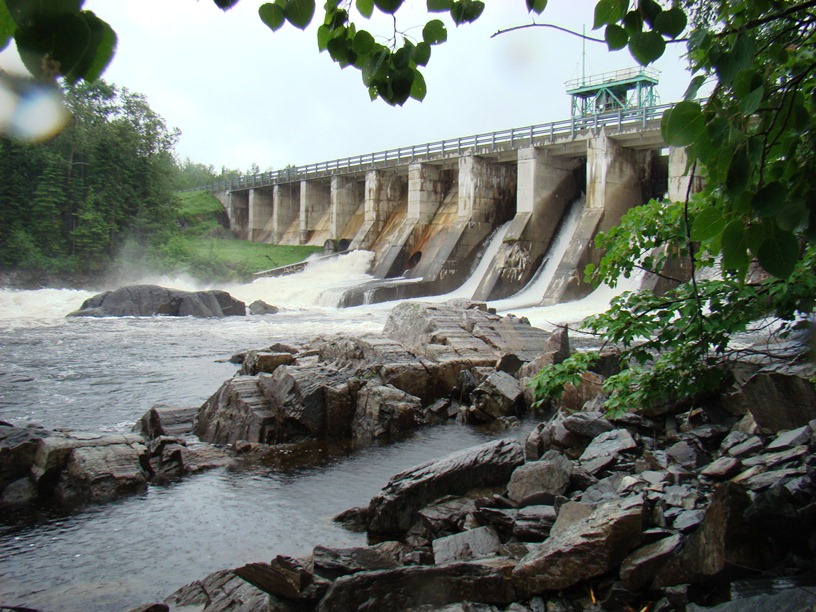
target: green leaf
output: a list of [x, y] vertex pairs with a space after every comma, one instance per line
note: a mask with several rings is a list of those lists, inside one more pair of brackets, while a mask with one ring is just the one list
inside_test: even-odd
[[367, 19], [372, 17], [374, 6], [374, 0], [356, 0], [356, 5], [357, 9], [363, 17], [367, 18]]
[[742, 221], [738, 219], [727, 224], [723, 231], [722, 238], [722, 267], [727, 270], [742, 271], [746, 270], [750, 262], [750, 258], [747, 251], [747, 243], [746, 234]]
[[374, 0], [374, 3], [379, 10], [385, 13], [390, 14], [394, 14], [399, 8], [403, 3], [404, 0]]
[[429, 43], [423, 42], [419, 42], [416, 46], [413, 52], [413, 61], [418, 65], [422, 66], [426, 66], [431, 56], [431, 47]]
[[430, 12], [449, 12], [451, 9], [453, 4], [453, 0], [427, 0], [427, 10]]
[[673, 39], [678, 37], [685, 30], [687, 23], [687, 17], [684, 11], [678, 7], [674, 7], [668, 10], [660, 12], [656, 17], [654, 23], [654, 28], [660, 33]]
[[334, 32], [327, 26], [324, 24], [318, 27], [317, 34], [318, 47], [321, 52], [327, 49], [329, 41], [332, 39]]
[[682, 101], [672, 108], [665, 111], [661, 121], [661, 131], [666, 144], [677, 147], [687, 146], [695, 141], [705, 128], [701, 107], [697, 102]]
[[279, 5], [271, 3], [264, 3], [259, 7], [258, 12], [261, 19], [272, 31], [276, 31], [281, 28], [285, 21], [285, 17], [284, 10]]
[[389, 104], [402, 106], [405, 102], [410, 97], [415, 77], [418, 72], [409, 68], [396, 71], [390, 75], [389, 79], [390, 93], [386, 99]]
[[696, 75], [690, 82], [683, 96], [683, 100], [690, 101], [694, 100], [697, 96], [698, 92], [700, 88], [705, 83], [706, 77], [705, 75]]
[[360, 30], [354, 37], [352, 45], [353, 51], [359, 55], [367, 55], [375, 48], [376, 42], [373, 36], [368, 32], [364, 30]]
[[287, 0], [284, 12], [286, 19], [294, 26], [304, 31], [311, 21], [315, 12], [315, 0]]
[[777, 181], [765, 184], [754, 196], [751, 202], [751, 206], [759, 215], [767, 217], [773, 216], [784, 208], [788, 195], [787, 190], [784, 185]]
[[526, 0], [526, 3], [528, 12], [534, 12], [537, 14], [541, 14], [545, 9], [547, 5], [547, 0]]
[[29, 72], [36, 77], [48, 79], [53, 76], [43, 72], [45, 68], [44, 59], [50, 56], [59, 66], [60, 74], [68, 75], [80, 64], [88, 48], [91, 38], [91, 32], [86, 20], [79, 14], [63, 14], [47, 22], [49, 26], [49, 36], [43, 36], [41, 31], [35, 27], [18, 27], [15, 34], [15, 39], [20, 56]]
[[5, 2], [0, 1], [0, 52], [6, 47], [13, 36], [16, 28], [16, 25], [11, 15], [6, 6]]
[[702, 242], [713, 238], [721, 234], [725, 228], [726, 222], [721, 211], [713, 207], [707, 207], [694, 220], [691, 231], [691, 239], [694, 241]]
[[751, 169], [747, 146], [741, 145], [736, 148], [728, 166], [726, 181], [726, 189], [731, 195], [736, 195], [745, 190], [748, 186], [748, 182], [750, 177]]
[[410, 97], [418, 101], [423, 101], [427, 93], [427, 87], [423, 76], [419, 71], [415, 71], [414, 78], [411, 89]]
[[443, 22], [435, 19], [430, 21], [424, 26], [422, 34], [423, 38], [423, 41], [431, 45], [439, 44], [445, 42], [447, 39], [447, 31]]
[[386, 66], [390, 56], [390, 51], [382, 46], [378, 51], [372, 54], [361, 71], [363, 82], [367, 87], [375, 86], [378, 82], [385, 79], [386, 73]]
[[637, 32], [629, 36], [629, 47], [630, 53], [639, 64], [645, 66], [660, 58], [664, 53], [666, 45], [665, 41], [661, 35], [654, 31], [649, 31], [645, 32]]
[[605, 38], [609, 50], [612, 51], [618, 50], [624, 48], [628, 44], [629, 36], [625, 29], [615, 24], [608, 24], [605, 30]]
[[603, 26], [609, 24], [614, 24], [624, 17], [624, 13], [621, 9], [621, 3], [614, 0], [599, 0], [595, 6], [594, 17], [593, 30], [598, 29]]
[[779, 278], [788, 278], [794, 270], [799, 257], [799, 242], [791, 232], [776, 232], [774, 236], [766, 239], [761, 245], [757, 253], [757, 258], [761, 266], [769, 273]]
[[456, 24], [459, 25], [475, 21], [480, 16], [484, 9], [484, 3], [478, 0], [459, 0], [454, 2], [450, 12], [451, 16]]
[[89, 11], [84, 11], [80, 14], [85, 20], [90, 32], [89, 43], [80, 61], [70, 73], [66, 74], [66, 79], [70, 82], [75, 82], [81, 79], [93, 81], [100, 77], [111, 61], [115, 52], [117, 41], [117, 36], [109, 24], [99, 18], [93, 13]]

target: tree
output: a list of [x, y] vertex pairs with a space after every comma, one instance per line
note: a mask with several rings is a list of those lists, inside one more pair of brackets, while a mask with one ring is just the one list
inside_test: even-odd
[[[666, 0], [596, 0], [593, 27], [603, 31], [605, 44], [612, 51], [626, 49], [641, 66], [659, 59], [668, 44], [686, 44], [690, 66], [690, 83], [685, 99], [664, 114], [661, 131], [667, 144], [687, 149], [689, 175], [705, 174], [705, 190], [676, 203], [654, 200], [627, 213], [620, 226], [597, 238], [604, 256], [586, 271], [592, 281], [613, 284], [639, 266], [666, 276], [670, 260], [685, 259], [691, 277], [660, 296], [645, 292], [618, 297], [608, 312], [587, 322], [590, 329], [623, 346], [623, 372], [606, 380], [609, 408], [620, 409], [687, 396], [720, 383], [721, 365], [736, 354], [728, 339], [757, 320], [772, 314], [782, 321], [779, 333], [789, 333], [813, 312], [816, 289], [814, 237], [816, 233], [816, 189], [813, 185], [816, 125], [816, 0]], [[317, 45], [342, 67], [356, 67], [371, 96], [399, 106], [411, 97], [421, 101], [427, 92], [421, 70], [431, 59], [432, 46], [446, 42], [447, 33], [441, 20], [429, 19], [417, 41], [395, 30], [389, 44], [382, 44], [358, 24], [378, 11], [394, 16], [404, 0], [328, 0], [322, 10]], [[81, 0], [61, 0], [48, 5], [20, 0], [6, 0], [7, 15], [0, 11], [0, 33], [13, 34], [22, 53], [40, 53], [38, 65], [54, 67], [53, 59], [72, 56], [62, 48], [35, 42], [38, 22], [94, 21], [81, 10]], [[316, 16], [315, 0], [276, 0], [260, 4], [259, 16], [274, 32], [288, 23], [303, 30]], [[597, 355], [583, 354], [536, 377], [536, 390], [546, 397], [589, 366]], [[427, 0], [428, 13], [448, 13], [457, 25], [479, 19], [485, 4], [477, 0]], [[58, 67], [68, 80], [95, 74], [80, 69], [88, 63], [82, 58]], [[546, 9], [547, 0], [526, 0], [527, 10], [539, 16]], [[99, 46], [94, 67], [110, 58], [104, 45]], [[695, 99], [704, 83], [712, 90], [706, 101]], [[220, 8], [229, 9], [238, 0], [213, 0]], [[703, 280], [701, 270], [716, 270], [720, 276]], [[558, 27], [536, 22], [524, 27]], [[20, 5], [40, 7], [25, 13]]]

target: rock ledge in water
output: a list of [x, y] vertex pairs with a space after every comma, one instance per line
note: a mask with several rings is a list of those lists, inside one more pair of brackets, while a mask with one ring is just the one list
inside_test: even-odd
[[166, 288], [155, 285], [131, 285], [112, 291], [104, 292], [86, 300], [78, 310], [66, 316], [110, 317], [115, 316], [156, 316], [154, 315], [202, 317], [246, 316], [246, 306], [243, 302], [232, 297], [229, 293], [219, 290], [185, 291]]

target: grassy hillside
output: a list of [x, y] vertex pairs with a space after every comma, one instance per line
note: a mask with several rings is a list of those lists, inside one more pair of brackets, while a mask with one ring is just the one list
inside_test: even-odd
[[185, 272], [206, 281], [219, 280], [248, 280], [254, 272], [302, 261], [313, 253], [321, 251], [321, 247], [303, 246], [279, 246], [236, 239], [226, 226], [227, 220], [222, 204], [212, 195], [205, 192], [188, 192], [179, 194], [181, 202], [178, 215], [180, 232], [171, 237], [159, 250], [157, 257], [159, 266], [163, 272]]

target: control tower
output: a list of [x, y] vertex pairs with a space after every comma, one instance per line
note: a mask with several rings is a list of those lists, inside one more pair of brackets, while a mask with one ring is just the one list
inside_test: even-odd
[[582, 77], [565, 82], [567, 93], [571, 95], [572, 117], [578, 117], [622, 110], [642, 108], [657, 105], [658, 99], [655, 88], [658, 82], [659, 71], [653, 68], [636, 67], [595, 75]]

